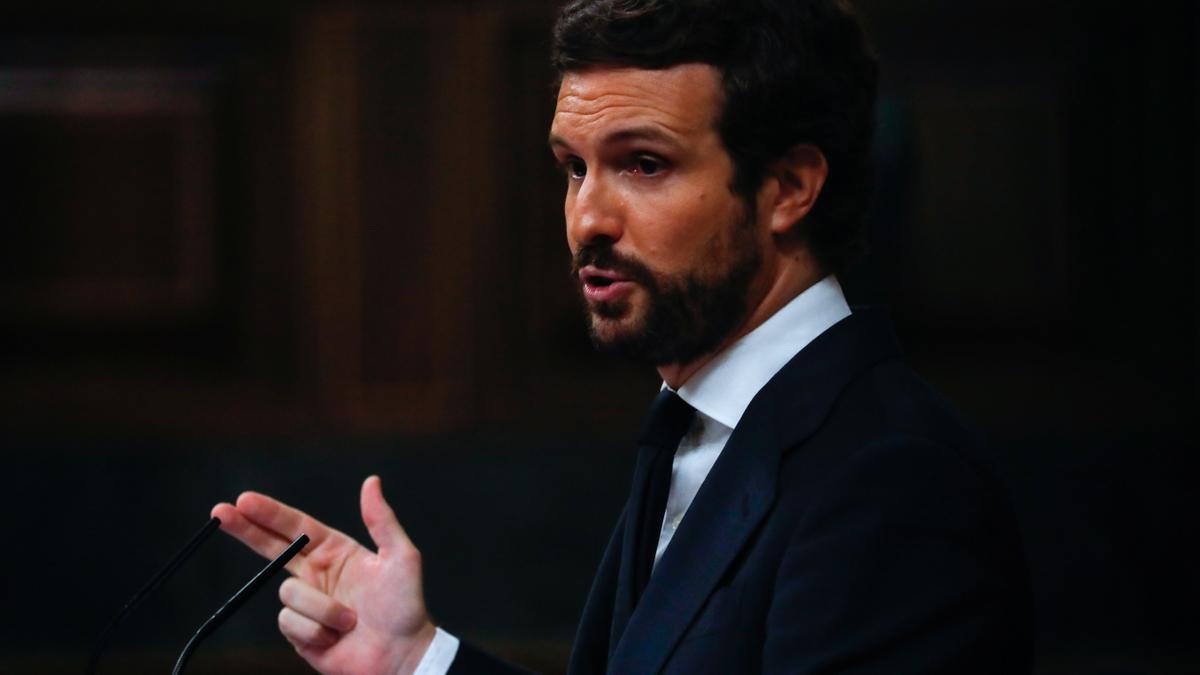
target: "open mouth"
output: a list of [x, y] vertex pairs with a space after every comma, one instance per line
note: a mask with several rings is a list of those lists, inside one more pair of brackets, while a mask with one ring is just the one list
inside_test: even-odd
[[629, 281], [626, 277], [614, 271], [599, 268], [589, 265], [580, 270], [578, 274], [581, 282], [587, 286], [597, 288], [605, 288], [624, 281]]
[[632, 292], [634, 285], [630, 279], [614, 271], [602, 269], [592, 266], [587, 266], [579, 271], [579, 278], [585, 298], [593, 302], [614, 302], [626, 297]]

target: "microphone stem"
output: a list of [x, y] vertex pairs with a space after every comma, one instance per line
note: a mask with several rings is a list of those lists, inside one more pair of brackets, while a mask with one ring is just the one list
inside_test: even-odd
[[302, 534], [289, 545], [285, 551], [267, 565], [238, 591], [207, 620], [193, 635], [180, 654], [171, 675], [181, 675], [192, 654], [204, 638], [214, 632], [256, 592], [285, 566], [294, 556], [298, 554], [309, 541], [307, 535]]

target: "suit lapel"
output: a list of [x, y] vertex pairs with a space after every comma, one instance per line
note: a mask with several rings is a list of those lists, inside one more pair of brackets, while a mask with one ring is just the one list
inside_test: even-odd
[[633, 608], [632, 580], [625, 578], [633, 562], [623, 559], [636, 549], [628, 516], [644, 491], [645, 463], [641, 457], [627, 514], [608, 668], [609, 673], [653, 673], [659, 671], [722, 577], [767, 514], [774, 502], [778, 467], [785, 450], [794, 447], [817, 430], [847, 383], [866, 368], [899, 352], [885, 320], [871, 312], [861, 312], [837, 323], [800, 352], [755, 396], [720, 455], [659, 562], [639, 603]]
[[659, 669], [728, 566], [768, 511], [774, 498], [774, 471], [779, 455], [777, 451], [758, 454], [738, 451], [746, 447], [754, 447], [764, 439], [752, 430], [732, 437], [659, 562], [623, 633], [618, 635], [608, 669], [610, 673], [653, 673]]

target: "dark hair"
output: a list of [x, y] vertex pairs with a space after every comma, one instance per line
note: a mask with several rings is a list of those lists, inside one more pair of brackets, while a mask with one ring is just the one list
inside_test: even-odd
[[564, 7], [554, 28], [553, 64], [560, 74], [596, 66], [619, 66], [658, 69], [695, 61], [712, 65], [721, 72], [724, 101], [717, 128], [736, 170], [731, 188], [753, 205], [767, 166], [797, 144], [808, 143], [820, 148], [830, 168], [821, 196], [804, 222], [802, 236], [825, 272], [840, 273], [861, 249], [860, 232], [871, 189], [870, 145], [874, 124], [877, 63], [854, 13], [844, 1], [826, 0], [573, 0]]

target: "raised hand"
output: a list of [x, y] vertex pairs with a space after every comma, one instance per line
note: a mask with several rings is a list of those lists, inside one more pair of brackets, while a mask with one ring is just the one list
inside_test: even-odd
[[342, 533], [285, 504], [253, 491], [240, 494], [236, 506], [224, 502], [213, 507], [212, 515], [221, 519], [221, 528], [267, 559], [277, 556], [300, 532], [308, 535], [312, 541], [286, 568], [294, 575], [279, 588], [284, 606], [279, 615], [279, 629], [305, 660], [321, 673], [362, 675], [412, 673], [431, 642], [436, 630], [427, 614], [422, 589], [420, 556], [384, 499], [379, 478], [372, 475], [362, 485], [361, 508], [363, 521], [378, 550], [374, 552]]

